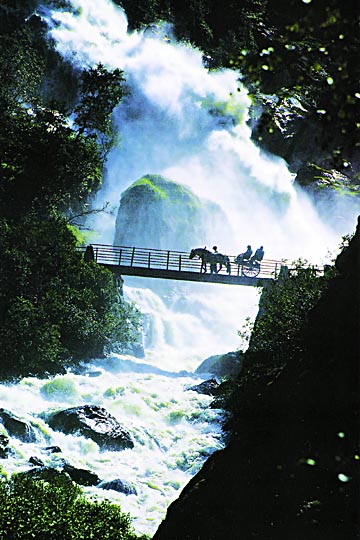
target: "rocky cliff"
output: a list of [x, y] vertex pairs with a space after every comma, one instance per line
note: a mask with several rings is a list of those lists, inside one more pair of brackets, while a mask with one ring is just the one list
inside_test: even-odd
[[219, 235], [218, 229], [223, 237], [226, 233], [227, 225], [226, 217], [219, 206], [209, 201], [200, 200], [189, 188], [156, 174], [148, 174], [137, 180], [122, 194], [116, 222], [114, 245], [121, 245], [187, 251], [196, 246], [203, 246], [205, 242], [210, 242]]
[[167, 516], [155, 535], [153, 540], [248, 540], [255, 538], [270, 540], [351, 540], [359, 537], [359, 494], [358, 487], [360, 458], [359, 443], [360, 275], [360, 220], [356, 232], [349, 245], [337, 259], [336, 266], [339, 273], [330, 281], [320, 300], [309, 314], [304, 334], [303, 353], [296, 362], [289, 363], [273, 376], [269, 370], [265, 372], [245, 358], [245, 366], [248, 374], [238, 389], [239, 416], [236, 421], [237, 433], [233, 435], [227, 447], [211, 456], [202, 469], [191, 481], [168, 510]]

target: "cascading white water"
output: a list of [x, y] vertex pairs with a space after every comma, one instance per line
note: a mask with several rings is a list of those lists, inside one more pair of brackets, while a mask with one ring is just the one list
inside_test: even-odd
[[[321, 265], [329, 247], [333, 249], [341, 234], [347, 234], [353, 225], [352, 217], [340, 216], [336, 234], [319, 219], [315, 210], [304, 194], [293, 186], [291, 175], [281, 159], [264, 154], [250, 139], [250, 129], [247, 124], [250, 101], [245, 90], [238, 80], [238, 74], [232, 70], [210, 71], [203, 68], [201, 52], [173, 39], [169, 25], [152, 25], [140, 32], [127, 33], [126, 15], [109, 0], [90, 2], [83, 0], [71, 0], [76, 12], [46, 12], [45, 16], [59, 52], [76, 65], [89, 66], [100, 62], [110, 69], [117, 67], [124, 70], [130, 93], [116, 110], [115, 117], [121, 141], [120, 147], [113, 150], [107, 162], [107, 179], [98, 199], [99, 203], [106, 200], [117, 206], [122, 191], [143, 175], [155, 173], [189, 186], [198, 196], [215, 201], [221, 205], [232, 226], [232, 233], [225, 238], [220, 227], [216, 238], [195, 239], [209, 245], [217, 244], [220, 250], [236, 255], [249, 243], [254, 246], [263, 245], [269, 259], [306, 257]], [[102, 217], [94, 222], [103, 242], [112, 243], [114, 235], [114, 217]], [[319, 237], [314, 239], [314, 230]]]
[[[150, 533], [154, 531], [165, 514], [167, 508], [178, 492], [199, 469], [204, 460], [215, 450], [221, 447], [221, 432], [218, 424], [220, 411], [209, 409], [211, 398], [185, 389], [201, 381], [189, 376], [177, 377], [167, 374], [162, 375], [151, 373], [151, 368], [137, 364], [144, 373], [134, 372], [134, 367], [127, 367], [134, 358], [115, 356], [102, 366], [100, 360], [83, 375], [69, 373], [46, 381], [28, 377], [15, 385], [0, 385], [0, 402], [2, 407], [15, 413], [21, 418], [32, 423], [36, 430], [38, 441], [31, 443], [25, 443], [13, 437], [10, 444], [12, 454], [5, 459], [0, 459], [0, 473], [7, 476], [31, 468], [29, 460], [32, 456], [42, 460], [45, 465], [62, 469], [64, 459], [75, 467], [92, 471], [105, 481], [120, 479], [133, 485], [138, 493], [129, 495], [97, 488], [84, 488], [92, 495], [119, 503], [122, 509], [131, 513], [137, 531]], [[103, 406], [129, 429], [136, 447], [120, 451], [101, 451], [96, 443], [82, 436], [68, 435], [53, 431], [42, 418], [51, 412], [88, 403]], [[44, 450], [47, 446], [59, 446], [62, 452], [52, 454]], [[0, 422], [0, 434], [6, 432]]]
[[[328, 250], [336, 247], [340, 235], [349, 232], [346, 228], [335, 232], [322, 223], [306, 196], [294, 188], [291, 176], [282, 160], [263, 154], [251, 141], [247, 120], [249, 101], [245, 89], [239, 86], [236, 73], [229, 70], [209, 72], [202, 67], [201, 52], [185, 44], [176, 43], [167, 25], [154, 25], [141, 32], [128, 33], [125, 14], [108, 0], [71, 0], [74, 12], [40, 10], [60, 53], [77, 65], [91, 66], [101, 61], [107, 68], [123, 68], [131, 92], [114, 112], [122, 144], [111, 152], [107, 165], [107, 179], [97, 201], [117, 205], [122, 191], [144, 174], [155, 173], [187, 185], [200, 197], [215, 201], [222, 207], [232, 227], [232, 234], [224, 236], [220, 226], [215, 238], [190, 239], [205, 245], [216, 243], [221, 251], [237, 255], [249, 243], [256, 247], [264, 244], [267, 257], [272, 259], [306, 257], [319, 264], [323, 263]], [[95, 361], [83, 374], [68, 373], [47, 381], [28, 378], [15, 385], [0, 385], [0, 405], [37, 424], [39, 441], [26, 444], [12, 438], [13, 455], [0, 462], [1, 470], [7, 474], [29, 468], [28, 459], [35, 454], [47, 464], [56, 465], [59, 455], [51, 456], [42, 450], [44, 446], [57, 445], [63, 450], [61, 456], [75, 466], [92, 470], [105, 480], [120, 478], [135, 484], [137, 496], [106, 492], [102, 495], [119, 502], [123, 510], [132, 513], [137, 531], [153, 533], [164, 516], [168, 505], [210, 454], [222, 444], [218, 421], [220, 412], [209, 408], [210, 398], [185, 389], [201, 379], [190, 374], [207, 356], [234, 350], [240, 345], [237, 333], [246, 316], [255, 317], [258, 295], [253, 288], [210, 284], [184, 285], [176, 290], [176, 301], [170, 302], [147, 286], [143, 288], [141, 278], [133, 279], [131, 287], [125, 279], [125, 296], [137, 304], [151, 321], [145, 337], [145, 360], [115, 354], [109, 359]], [[102, 405], [130, 430], [135, 440], [135, 448], [118, 452], [100, 452], [97, 444], [84, 438], [55, 432], [48, 427], [43, 417], [51, 411], [87, 403]], [[112, 243], [114, 235], [114, 216], [103, 216], [92, 225], [98, 231], [100, 243]], [[88, 488], [93, 493], [100, 494], [101, 490]]]

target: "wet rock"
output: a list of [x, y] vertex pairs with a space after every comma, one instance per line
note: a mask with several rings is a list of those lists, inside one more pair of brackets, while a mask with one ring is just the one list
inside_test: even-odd
[[48, 446], [43, 449], [44, 451], [48, 451], [50, 453], [62, 453], [62, 451], [60, 447], [58, 446]]
[[39, 467], [31, 469], [17, 473], [17, 476], [24, 476], [32, 478], [34, 480], [43, 480], [47, 482], [51, 483], [55, 481], [59, 478], [65, 478], [68, 483], [71, 483], [72, 481], [69, 475], [63, 471], [60, 471], [56, 469], [51, 467], [43, 466], [44, 467]]
[[62, 470], [52, 467], [46, 466], [37, 458], [33, 457], [28, 461], [37, 466], [36, 467], [20, 473], [19, 474], [30, 477], [35, 480], [44, 480], [51, 483], [56, 479], [60, 477], [64, 477], [71, 481], [72, 481], [79, 485], [86, 486], [97, 486], [101, 481], [97, 475], [88, 470], [77, 468], [69, 464], [64, 461]]
[[126, 495], [134, 494], [137, 495], [137, 492], [135, 487], [130, 483], [126, 481], [119, 479], [113, 479], [115, 480], [101, 482], [98, 486], [99, 488], [107, 490], [113, 490], [118, 492], [123, 493]]
[[91, 439], [99, 445], [101, 449], [116, 450], [121, 450], [134, 447], [134, 443], [129, 432], [123, 428], [114, 416], [107, 412], [105, 408], [99, 406], [87, 405], [71, 408], [58, 412], [51, 417], [48, 423], [53, 430], [61, 431], [67, 434], [77, 434], [82, 435]]
[[44, 465], [43, 461], [35, 456], [31, 456], [29, 459], [29, 463], [38, 467], [43, 467]]
[[195, 392], [207, 395], [216, 395], [219, 384], [217, 380], [213, 378], [203, 382], [197, 385], [195, 385], [187, 389], [190, 390], [195, 391]]
[[102, 375], [102, 372], [100, 371], [90, 371], [92, 372], [88, 372], [86, 375], [91, 378], [95, 378], [98, 377]]
[[195, 371], [195, 373], [202, 374], [211, 374], [216, 376], [220, 378], [225, 378], [236, 377], [240, 373], [242, 366], [243, 356], [243, 352], [237, 351], [239, 352], [231, 352], [221, 355], [214, 355], [209, 357], [203, 361], [200, 365]]
[[11, 450], [8, 446], [9, 442], [9, 438], [5, 435], [0, 435], [0, 459], [4, 459], [8, 457], [11, 451]]
[[10, 436], [17, 438], [24, 442], [34, 442], [37, 440], [36, 433], [32, 426], [28, 423], [22, 420], [11, 412], [3, 408], [0, 408], [0, 421], [8, 432]]
[[[191, 239], [197, 243], [207, 234], [210, 238], [219, 226], [225, 235], [230, 230], [229, 221], [219, 205], [210, 201], [204, 201], [200, 199], [186, 186], [156, 174], [147, 174], [136, 181], [126, 190], [122, 193], [117, 217], [114, 244], [121, 246], [156, 246], [161, 249], [168, 249], [168, 246], [177, 246], [178, 250], [188, 251], [191, 247], [189, 243]], [[175, 212], [174, 208], [181, 208], [181, 212]]]
[[77, 468], [69, 464], [64, 464], [63, 471], [67, 473], [75, 483], [84, 486], [95, 486], [99, 484], [101, 480], [96, 474], [90, 471], [85, 469]]

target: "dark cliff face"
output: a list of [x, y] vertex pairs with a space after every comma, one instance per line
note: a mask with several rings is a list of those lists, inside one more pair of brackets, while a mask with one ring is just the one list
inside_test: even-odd
[[239, 433], [225, 449], [214, 454], [183, 491], [180, 497], [170, 507], [166, 518], [155, 535], [154, 540], [237, 540], [257, 538], [265, 540], [352, 540], [360, 536], [358, 480], [360, 459], [359, 436], [360, 282], [360, 225], [347, 249], [338, 258], [336, 264], [340, 274], [332, 279], [327, 290], [310, 314], [305, 333], [306, 356], [302, 361], [287, 365], [277, 377], [271, 379], [253, 370], [253, 381], [238, 391], [243, 392], [241, 417], [238, 421]]

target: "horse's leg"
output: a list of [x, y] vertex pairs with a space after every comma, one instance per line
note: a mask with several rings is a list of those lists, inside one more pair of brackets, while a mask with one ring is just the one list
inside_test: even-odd
[[216, 263], [215, 265], [215, 269], [216, 273], [219, 273], [221, 271], [222, 267], [223, 266], [221, 262], [219, 264], [219, 268], [217, 271], [216, 267]]

